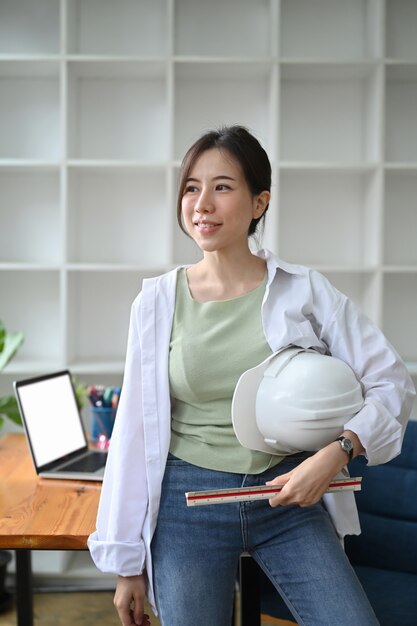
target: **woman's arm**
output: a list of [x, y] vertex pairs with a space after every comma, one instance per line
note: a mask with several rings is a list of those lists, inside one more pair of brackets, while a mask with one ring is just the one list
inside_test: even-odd
[[361, 385], [364, 401], [362, 409], [344, 424], [344, 429], [356, 434], [359, 440], [369, 464], [374, 465], [387, 462], [400, 453], [404, 433], [411, 411], [415, 390], [410, 376], [401, 358], [379, 328], [355, 306], [351, 300], [337, 290], [320, 274], [313, 272], [311, 278], [313, 301], [312, 315], [317, 321], [317, 328], [322, 342], [328, 347], [328, 351], [332, 356], [343, 360], [351, 367]]
[[92, 557], [96, 565], [101, 571], [115, 573], [125, 576], [139, 575], [143, 572], [145, 565], [145, 547], [142, 537], [142, 530], [148, 507], [148, 493], [147, 474], [145, 466], [144, 440], [142, 419], [141, 360], [139, 298], [132, 306], [124, 377], [121, 395], [110, 445], [97, 518], [97, 530], [89, 537], [88, 546]]
[[[275, 496], [269, 500], [271, 506], [294, 504], [301, 506], [308, 506], [314, 504], [320, 500], [326, 491], [331, 481], [344, 467], [349, 460], [347, 454], [342, 449], [338, 441], [331, 443], [304, 461], [292, 471], [279, 476], [266, 484], [285, 484], [282, 490]], [[364, 450], [359, 439], [355, 433], [345, 430], [342, 434], [352, 441], [354, 449], [353, 456], [364, 453]]]
[[[404, 363], [378, 327], [373, 324], [348, 298], [333, 287], [325, 277], [314, 271], [310, 275], [312, 293], [310, 317], [320, 338], [332, 356], [341, 359], [350, 365], [361, 384], [364, 400], [362, 409], [345, 423], [343, 435], [353, 442], [353, 457], [362, 454], [366, 456], [370, 465], [384, 463], [400, 453], [404, 431], [410, 414], [415, 390]], [[320, 500], [332, 479], [343, 469], [349, 459], [338, 442], [332, 442], [307, 459], [292, 471], [273, 480], [271, 484], [286, 483], [281, 492], [270, 500], [272, 506], [283, 504], [295, 504], [307, 506]]]

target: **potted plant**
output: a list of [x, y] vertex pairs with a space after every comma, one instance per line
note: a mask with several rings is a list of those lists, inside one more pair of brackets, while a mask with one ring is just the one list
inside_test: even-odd
[[[3, 323], [0, 319], [0, 371], [2, 371], [18, 350], [23, 342], [23, 334], [20, 332], [8, 333]], [[12, 598], [11, 594], [6, 591], [5, 586], [6, 574], [7, 566], [11, 559], [10, 553], [5, 550], [0, 550], [0, 613], [4, 611], [9, 607]], [[20, 415], [15, 397], [11, 395], [0, 396], [0, 432], [5, 417], [17, 424], [21, 424]]]
[[[19, 349], [23, 342], [24, 336], [22, 332], [7, 332], [3, 322], [0, 319], [0, 372], [3, 370]], [[0, 433], [5, 418], [17, 425], [21, 426], [22, 424], [17, 401], [14, 395], [7, 395], [5, 396], [0, 396]], [[85, 385], [77, 382], [74, 377], [73, 380], [77, 403], [80, 411], [86, 403], [87, 399], [87, 389]]]

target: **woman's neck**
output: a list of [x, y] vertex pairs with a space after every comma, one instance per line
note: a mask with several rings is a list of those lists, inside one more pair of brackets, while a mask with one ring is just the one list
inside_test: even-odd
[[194, 299], [201, 302], [219, 300], [226, 300], [241, 296], [256, 288], [264, 279], [266, 268], [265, 261], [251, 253], [249, 249], [247, 254], [231, 255], [224, 256], [218, 252], [205, 253], [204, 259], [187, 270], [187, 278], [190, 291]]

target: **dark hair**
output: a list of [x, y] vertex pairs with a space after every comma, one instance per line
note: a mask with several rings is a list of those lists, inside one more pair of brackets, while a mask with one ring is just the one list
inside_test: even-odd
[[[177, 220], [182, 231], [188, 235], [182, 221], [182, 200], [187, 181], [191, 170], [202, 153], [210, 149], [215, 148], [227, 151], [240, 165], [245, 179], [252, 194], [257, 195], [266, 190], [270, 192], [271, 184], [271, 165], [267, 154], [259, 142], [245, 127], [238, 125], [224, 126], [216, 130], [211, 130], [200, 137], [189, 149], [185, 155], [181, 166], [177, 202]], [[248, 232], [249, 237], [256, 232], [259, 222], [264, 220], [269, 204], [268, 203], [262, 216], [251, 221]]]

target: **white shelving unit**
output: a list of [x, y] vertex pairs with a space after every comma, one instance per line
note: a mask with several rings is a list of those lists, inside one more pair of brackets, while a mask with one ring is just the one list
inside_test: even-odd
[[382, 327], [417, 377], [417, 60], [417, 3], [413, 0], [219, 0], [202, 3], [189, 0], [3, 0], [0, 4], [0, 270], [1, 316], [8, 327], [25, 332], [25, 345], [0, 382], [8, 387], [13, 378], [68, 366], [83, 381], [121, 381], [130, 305], [144, 277], [197, 258], [195, 248], [176, 227], [175, 200], [179, 164], [186, 148], [203, 130], [225, 123], [241, 123], [251, 128], [266, 147], [273, 164], [273, 198], [264, 242], [285, 259], [318, 267]]

